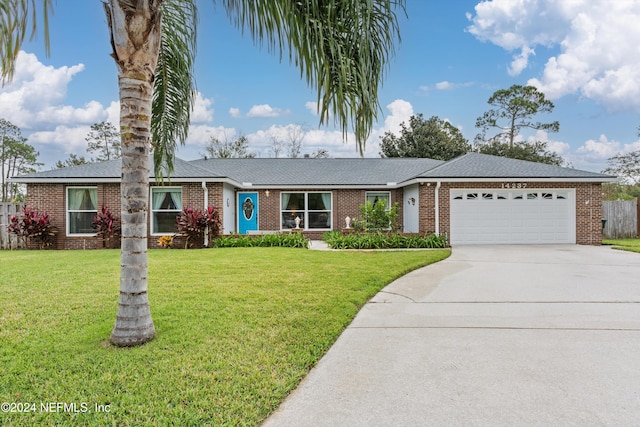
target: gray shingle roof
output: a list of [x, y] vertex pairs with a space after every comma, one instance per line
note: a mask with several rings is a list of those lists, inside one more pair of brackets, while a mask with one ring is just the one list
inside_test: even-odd
[[254, 185], [311, 186], [370, 185], [386, 185], [391, 182], [402, 182], [410, 179], [444, 162], [430, 159], [391, 159], [369, 158], [333, 159], [218, 159], [197, 160], [190, 162], [213, 173], [227, 177], [239, 183], [249, 182]]
[[[175, 158], [175, 169], [169, 180], [185, 182], [205, 180], [212, 181], [230, 180], [240, 185], [250, 183], [254, 186], [318, 187], [385, 186], [389, 183], [401, 184], [410, 180], [470, 179], [555, 179], [563, 181], [579, 180], [600, 181], [609, 181], [616, 177], [597, 173], [475, 153], [469, 153], [446, 162], [430, 159], [406, 158], [296, 159], [204, 159], [189, 161]], [[109, 161], [34, 173], [14, 178], [14, 182], [119, 182], [121, 174], [120, 160]]]
[[[121, 160], [117, 159], [108, 161], [88, 164], [22, 175], [14, 180], [18, 182], [25, 180], [39, 179], [62, 180], [68, 179], [73, 180], [89, 179], [94, 180], [119, 180], [121, 176]], [[174, 171], [171, 175], [171, 178], [215, 178], [219, 176], [209, 171], [204, 170], [192, 163], [176, 158], [174, 164]], [[153, 166], [153, 160], [151, 160], [151, 170], [150, 177], [154, 179]]]
[[532, 162], [470, 152], [431, 169], [419, 175], [418, 178], [525, 178], [550, 179], [554, 178], [563, 179], [596, 179], [609, 180], [615, 177], [598, 173]]

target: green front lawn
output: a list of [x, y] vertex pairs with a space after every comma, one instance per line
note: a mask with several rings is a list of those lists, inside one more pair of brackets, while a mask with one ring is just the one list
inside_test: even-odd
[[613, 249], [616, 249], [640, 253], [640, 239], [612, 239], [608, 240], [606, 239], [601, 242], [605, 245], [612, 245]]
[[107, 341], [115, 319], [119, 284], [119, 251], [109, 250], [77, 251], [0, 251], [0, 402], [11, 402], [14, 412], [0, 411], [0, 426], [45, 425], [257, 425], [271, 413], [326, 352], [366, 301], [392, 280], [412, 270], [448, 257], [449, 250], [390, 252], [336, 252], [281, 248], [232, 248], [211, 250], [150, 250], [149, 282], [150, 300], [157, 333], [155, 340], [141, 347], [126, 349], [112, 347]]

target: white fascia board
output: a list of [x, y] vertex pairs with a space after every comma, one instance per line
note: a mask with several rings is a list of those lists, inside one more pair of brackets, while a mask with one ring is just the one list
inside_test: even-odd
[[[331, 191], [329, 190], [348, 189], [379, 189], [390, 190], [389, 186], [385, 184], [378, 184], [364, 185], [360, 184], [356, 185], [303, 185], [300, 184], [296, 185], [258, 185], [254, 184], [250, 187], [237, 186], [240, 188], [249, 190], [250, 189], [289, 190], [302, 191], [310, 189], [317, 190], [324, 190]], [[399, 188], [403, 186], [391, 187], [394, 188]]]
[[563, 177], [551, 178], [547, 177], [545, 178], [539, 177], [541, 178], [530, 177], [526, 178], [520, 177], [496, 177], [494, 178], [420, 178], [416, 181], [422, 183], [435, 183], [439, 181], [444, 182], [479, 182], [483, 183], [488, 182], [550, 182], [548, 183], [557, 182], [616, 182], [618, 178], [588, 178], [584, 177], [580, 178]]
[[[117, 184], [121, 183], [121, 178], [46, 178], [24, 178], [17, 177], [9, 179], [12, 182], [26, 184], [98, 184], [113, 183]], [[176, 178], [174, 179], [168, 179], [163, 182], [168, 183], [199, 183], [203, 182], [210, 183], [227, 183], [237, 187], [241, 187], [241, 184], [231, 179], [225, 178]], [[156, 183], [155, 178], [151, 176], [149, 183], [153, 185]]]

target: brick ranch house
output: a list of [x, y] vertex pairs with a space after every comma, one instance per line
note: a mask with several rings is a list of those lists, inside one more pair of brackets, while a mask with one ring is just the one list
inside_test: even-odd
[[[601, 183], [616, 180], [611, 176], [585, 171], [474, 153], [469, 153], [448, 161], [410, 158], [382, 159], [204, 159], [192, 161], [176, 160], [174, 173], [164, 185], [153, 183], [150, 191], [149, 246], [156, 247], [158, 236], [175, 234], [175, 217], [184, 208], [190, 206], [200, 210], [212, 204], [221, 211], [224, 234], [241, 233], [287, 232], [296, 227], [296, 217], [304, 234], [317, 239], [326, 231], [345, 229], [345, 218], [359, 216], [359, 206], [367, 201], [386, 200], [387, 206], [398, 202], [401, 231], [408, 233], [435, 233], [448, 235], [451, 244], [570, 244], [599, 245], [601, 241]], [[120, 160], [28, 174], [13, 178], [14, 182], [27, 184], [27, 205], [39, 211], [48, 211], [59, 230], [57, 245], [59, 249], [93, 248], [102, 246], [91, 229], [92, 216], [104, 205], [118, 213], [120, 202]]]

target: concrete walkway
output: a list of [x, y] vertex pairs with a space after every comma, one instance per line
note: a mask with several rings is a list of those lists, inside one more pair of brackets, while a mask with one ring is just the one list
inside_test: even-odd
[[640, 254], [615, 251], [606, 247], [564, 246], [468, 246], [455, 248], [449, 259], [413, 272], [389, 285], [366, 305], [317, 366], [263, 426], [434, 426], [461, 425], [486, 426], [600, 426], [640, 426]]

